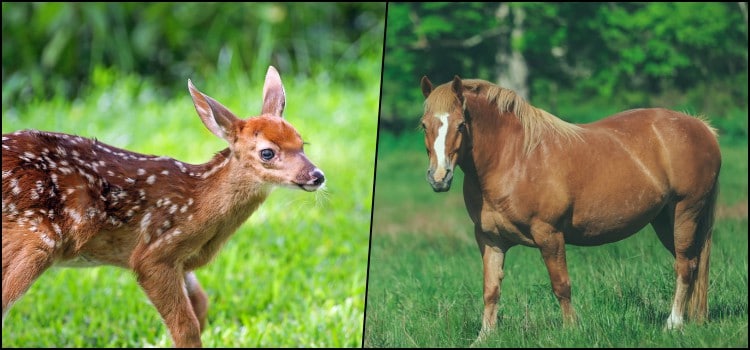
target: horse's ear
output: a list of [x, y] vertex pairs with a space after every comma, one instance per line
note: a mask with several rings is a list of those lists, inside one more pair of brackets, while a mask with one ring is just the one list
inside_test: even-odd
[[433, 87], [432, 84], [426, 75], [422, 77], [421, 82], [421, 87], [424, 97], [427, 98], [431, 92]]
[[455, 75], [451, 85], [454, 92], [458, 98], [461, 103], [463, 103], [464, 98], [463, 93], [463, 87], [461, 78], [457, 75]]

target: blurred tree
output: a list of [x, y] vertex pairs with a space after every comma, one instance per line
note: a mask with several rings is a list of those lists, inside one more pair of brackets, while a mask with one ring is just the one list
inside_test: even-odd
[[230, 74], [264, 74], [266, 65], [273, 64], [282, 71], [304, 76], [330, 75], [339, 80], [358, 84], [356, 65], [341, 65], [337, 63], [355, 61], [361, 57], [381, 54], [385, 11], [385, 3], [10, 3], [2, 2], [3, 104], [20, 102], [57, 93], [72, 97], [84, 86], [95, 67], [102, 66], [126, 73], [136, 73], [163, 86], [175, 81], [183, 81], [197, 71], [206, 74], [216, 74], [226, 77]]
[[446, 82], [456, 74], [465, 78], [483, 78], [528, 95], [531, 102], [544, 101], [554, 114], [558, 101], [565, 99], [568, 104], [596, 104], [607, 107], [614, 103], [627, 107], [640, 107], [653, 104], [691, 105], [702, 112], [720, 116], [732, 108], [747, 108], [748, 37], [746, 4], [733, 3], [389, 3], [381, 114], [382, 126], [398, 132], [404, 125], [414, 125], [421, 110], [420, 77], [426, 73], [435, 84]]

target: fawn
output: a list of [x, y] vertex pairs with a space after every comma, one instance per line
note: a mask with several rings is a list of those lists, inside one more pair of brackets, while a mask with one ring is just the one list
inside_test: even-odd
[[233, 233], [261, 204], [274, 186], [297, 188], [311, 192], [325, 186], [324, 174], [304, 155], [302, 139], [294, 127], [283, 119], [285, 92], [278, 72], [271, 66], [267, 71], [263, 91], [263, 104], [260, 116], [241, 120], [217, 101], [197, 90], [189, 79], [188, 86], [197, 113], [210, 132], [228, 142], [229, 147], [218, 153], [207, 164], [191, 165], [170, 158], [139, 154], [107, 145], [95, 140], [58, 133], [27, 130], [2, 135], [2, 304], [3, 320], [11, 304], [22, 296], [39, 276], [52, 265], [80, 267], [108, 264], [130, 269], [167, 326], [176, 347], [201, 347], [200, 335], [206, 324], [207, 298], [193, 271], [209, 262]]

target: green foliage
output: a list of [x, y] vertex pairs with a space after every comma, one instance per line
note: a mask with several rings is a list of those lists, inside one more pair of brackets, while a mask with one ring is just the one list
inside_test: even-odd
[[153, 79], [158, 86], [171, 86], [175, 80], [181, 82], [192, 76], [213, 76], [230, 81], [232, 74], [255, 74], [247, 78], [256, 82], [268, 65], [275, 65], [280, 72], [306, 78], [327, 75], [332, 80], [358, 84], [369, 81], [354, 65], [338, 65], [363, 56], [381, 55], [385, 10], [385, 3], [84, 3], [4, 3], [2, 7], [3, 57], [3, 106], [59, 94], [70, 97], [78, 96], [81, 89], [90, 83], [90, 76], [96, 67], [103, 66]]
[[[567, 257], [573, 292], [572, 301], [580, 320], [576, 328], [563, 327], [560, 307], [552, 292], [548, 274], [538, 250], [521, 246], [512, 248], [507, 254], [499, 308], [498, 329], [479, 347], [542, 347], [549, 348], [610, 347], [748, 347], [748, 301], [747, 140], [743, 143], [722, 144], [723, 163], [720, 182], [719, 209], [713, 239], [709, 296], [709, 321], [702, 325], [688, 322], [681, 331], [665, 332], [663, 328], [670, 311], [675, 281], [672, 256], [662, 245], [650, 227], [623, 241], [596, 247], [567, 246]], [[398, 137], [381, 132], [379, 138], [364, 343], [365, 347], [467, 347], [475, 340], [481, 327], [482, 303], [482, 263], [461, 193], [462, 173], [457, 171], [451, 192], [434, 193], [424, 178], [427, 162], [421, 134], [413, 130]]]
[[[511, 25], [520, 19], [514, 11], [502, 18], [499, 13], [507, 10], [502, 3], [389, 3], [381, 114], [385, 128], [397, 133], [409, 128], [421, 113], [422, 98], [418, 80], [426, 73], [435, 84], [447, 82], [455, 75], [497, 81], [500, 67], [496, 58], [499, 53], [510, 53], [512, 48], [522, 55], [528, 67], [529, 100], [538, 104], [549, 101], [582, 105], [605, 109], [615, 104], [625, 109], [639, 107], [688, 108], [713, 119], [736, 115], [734, 110], [747, 110], [748, 48], [747, 24], [737, 3], [507, 3], [508, 8], [524, 12], [520, 37], [511, 39]], [[735, 120], [715, 123], [738, 128], [743, 122]], [[722, 130], [733, 134], [748, 135], [746, 129]]]

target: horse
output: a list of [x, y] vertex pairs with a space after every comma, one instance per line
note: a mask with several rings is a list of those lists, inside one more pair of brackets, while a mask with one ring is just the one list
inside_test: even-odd
[[421, 89], [425, 99], [421, 127], [429, 161], [426, 179], [436, 193], [450, 190], [456, 166], [464, 172], [463, 196], [483, 262], [483, 312], [481, 329], [477, 341], [483, 340], [495, 328], [506, 252], [515, 245], [538, 248], [548, 271], [553, 291], [561, 307], [564, 326], [575, 325], [577, 317], [571, 302], [571, 283], [567, 269], [565, 245], [596, 246], [625, 239], [651, 224], [664, 247], [673, 255], [676, 283], [671, 312], [666, 322], [666, 329], [681, 328], [686, 307], [689, 318], [699, 324], [707, 319], [707, 294], [712, 233], [721, 159], [717, 133], [704, 119], [661, 108], [631, 109], [585, 125], [569, 123], [529, 103], [513, 91], [480, 79], [462, 79], [456, 75], [451, 81], [435, 87], [425, 75], [421, 80]]

